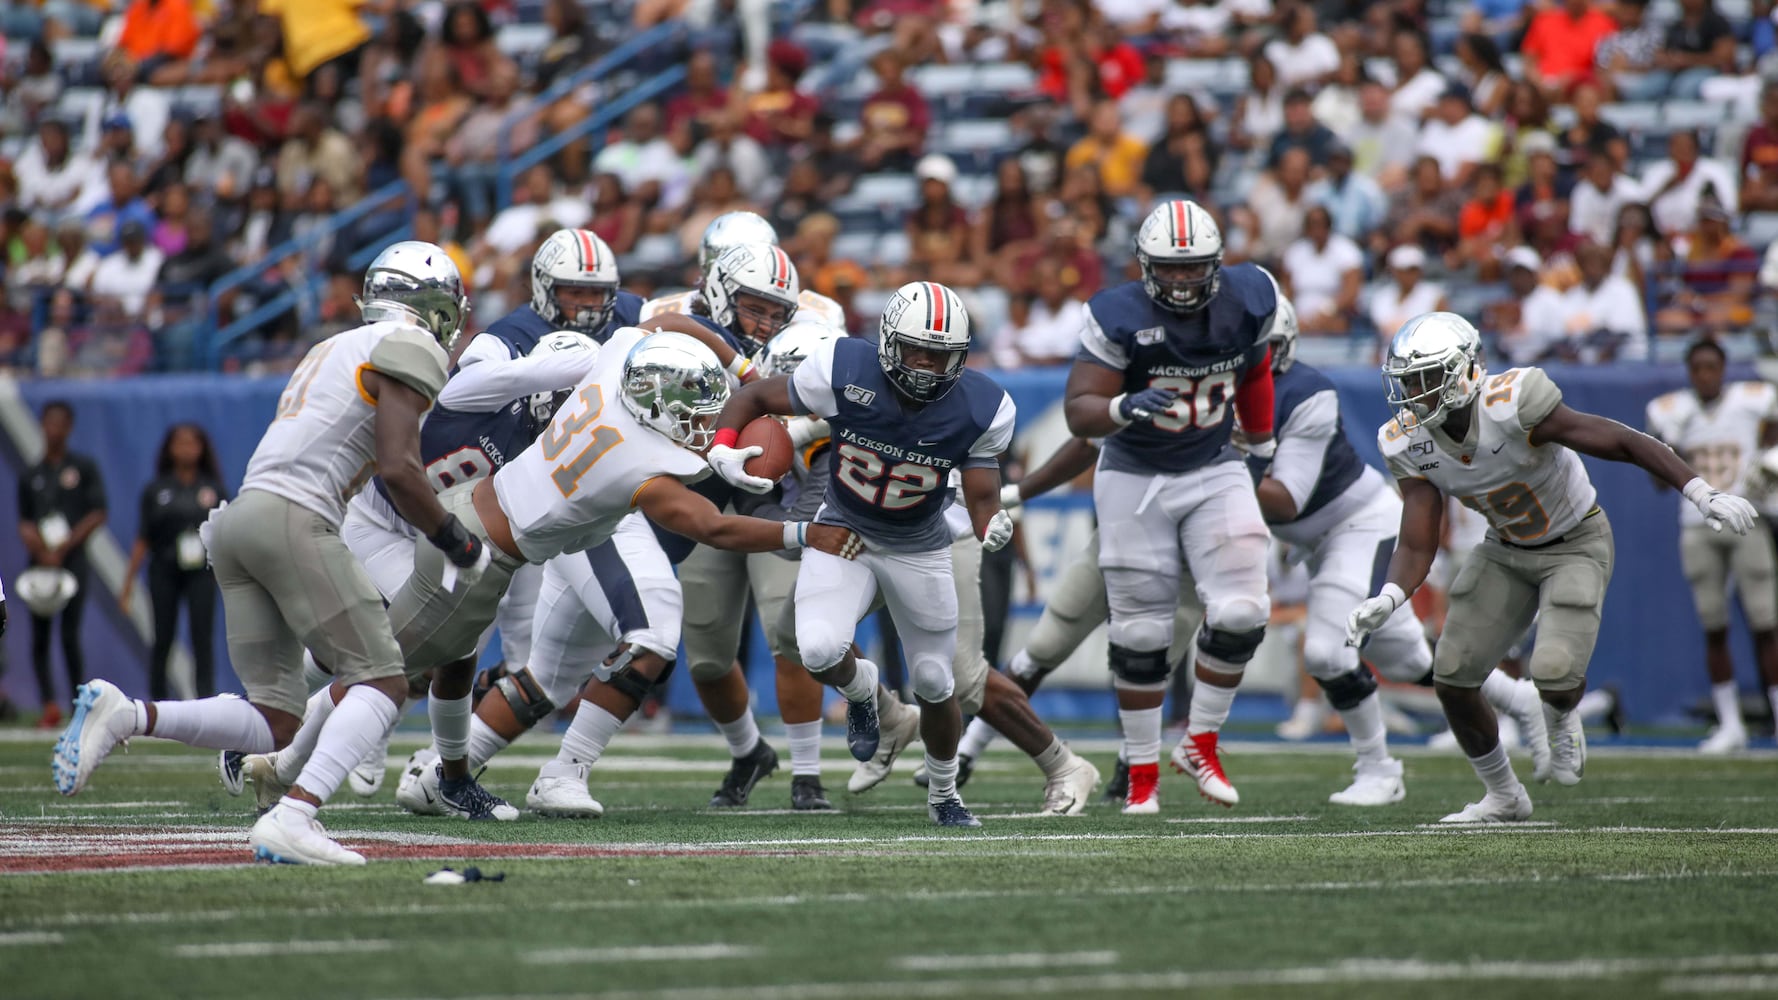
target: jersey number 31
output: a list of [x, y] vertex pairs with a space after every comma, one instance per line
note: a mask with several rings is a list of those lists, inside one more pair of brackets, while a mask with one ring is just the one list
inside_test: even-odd
[[572, 452], [572, 457], [551, 472], [551, 479], [564, 497], [571, 497], [580, 482], [598, 460], [624, 440], [621, 431], [606, 425], [593, 426], [603, 409], [602, 390], [595, 384], [582, 388], [576, 398], [577, 405], [559, 410], [538, 439], [545, 460], [555, 463], [563, 454]]

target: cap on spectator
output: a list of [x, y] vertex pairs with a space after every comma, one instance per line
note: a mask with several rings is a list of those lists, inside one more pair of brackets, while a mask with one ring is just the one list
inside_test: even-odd
[[129, 117], [123, 113], [115, 113], [106, 117], [102, 123], [102, 129], [107, 131], [115, 129], [130, 130], [132, 126]]
[[799, 78], [808, 68], [809, 56], [803, 48], [795, 43], [785, 39], [777, 39], [770, 44], [767, 51], [767, 59], [783, 73], [793, 79]]
[[1452, 81], [1440, 96], [1442, 100], [1446, 98], [1460, 100], [1467, 105], [1471, 103], [1472, 95], [1469, 87], [1459, 81]]
[[1708, 191], [1699, 198], [1697, 205], [1697, 216], [1700, 221], [1732, 222], [1732, 215], [1723, 203], [1716, 197], [1712, 191]]
[[1353, 159], [1353, 151], [1348, 145], [1336, 139], [1327, 144], [1324, 150], [1324, 157], [1329, 160], [1340, 158], [1347, 160]]
[[1312, 100], [1312, 95], [1306, 88], [1300, 87], [1293, 87], [1286, 92], [1284, 99], [1284, 104], [1305, 103], [1310, 103]]
[[916, 178], [922, 181], [929, 180], [937, 180], [947, 185], [951, 184], [956, 180], [958, 173], [957, 167], [950, 159], [942, 154], [932, 153], [924, 156], [917, 163], [914, 171]]
[[1389, 268], [1402, 270], [1413, 269], [1423, 269], [1426, 262], [1425, 252], [1418, 246], [1411, 244], [1405, 244], [1392, 249], [1387, 257], [1387, 264]]
[[1536, 273], [1542, 270], [1542, 260], [1537, 251], [1528, 246], [1520, 246], [1510, 249], [1504, 256], [1504, 262], [1508, 268], [1522, 268]]
[[119, 229], [119, 239], [124, 242], [135, 241], [144, 241], [147, 237], [147, 228], [141, 221], [132, 219], [123, 223]]
[[1555, 136], [1547, 132], [1537, 131], [1525, 136], [1521, 143], [1521, 149], [1527, 157], [1537, 155], [1554, 155], [1558, 148], [1558, 144]]

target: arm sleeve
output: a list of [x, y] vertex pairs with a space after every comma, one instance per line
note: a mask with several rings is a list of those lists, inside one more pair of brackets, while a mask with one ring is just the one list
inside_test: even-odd
[[788, 387], [791, 405], [796, 414], [827, 418], [837, 415], [837, 402], [833, 388], [833, 374], [837, 339], [820, 345], [816, 353], [797, 366]]
[[1235, 393], [1235, 407], [1243, 429], [1248, 433], [1261, 435], [1273, 433], [1275, 417], [1275, 394], [1270, 363], [1270, 351], [1268, 346], [1259, 363], [1250, 367], [1244, 375]]
[[1337, 393], [1329, 388], [1316, 393], [1296, 407], [1283, 427], [1277, 429], [1278, 441], [1276, 453], [1268, 475], [1283, 485], [1300, 511], [1320, 480], [1329, 443], [1339, 430]]
[[367, 365], [373, 370], [403, 383], [421, 394], [429, 401], [436, 400], [446, 380], [449, 359], [435, 339], [419, 327], [404, 327], [386, 335], [372, 348]]
[[1129, 358], [1124, 346], [1108, 337], [1089, 303], [1082, 306], [1081, 356], [1111, 369], [1121, 371], [1128, 368]]
[[1014, 433], [1016, 421], [1016, 408], [1010, 396], [1003, 391], [995, 415], [988, 428], [972, 445], [968, 456], [962, 464], [963, 468], [998, 467], [998, 456], [1009, 447]]
[[576, 386], [591, 372], [599, 357], [599, 351], [588, 344], [587, 348], [568, 350], [548, 350], [520, 358], [463, 365], [438, 394], [438, 403], [451, 409], [484, 412], [497, 410], [514, 400], [537, 393], [558, 391]]
[[1525, 368], [1517, 386], [1519, 397], [1517, 411], [1520, 424], [1527, 431], [1535, 427], [1550, 415], [1562, 401], [1562, 392], [1543, 370], [1538, 368]]

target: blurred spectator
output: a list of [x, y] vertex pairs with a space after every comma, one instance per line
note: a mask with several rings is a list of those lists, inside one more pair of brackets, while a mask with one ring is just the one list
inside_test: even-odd
[[1628, 280], [1610, 273], [1610, 250], [1603, 246], [1588, 241], [1575, 248], [1574, 257], [1580, 279], [1563, 297], [1563, 337], [1552, 345], [1546, 345], [1546, 352], [1563, 359], [1594, 363], [1617, 359], [1644, 360], [1647, 356], [1647, 319], [1640, 293]]
[[97, 143], [101, 131], [120, 126], [131, 131], [137, 154], [149, 158], [158, 157], [163, 150], [163, 134], [171, 116], [171, 98], [164, 89], [139, 86], [134, 61], [121, 51], [113, 51], [104, 58], [101, 67], [105, 88], [101, 100], [91, 103], [85, 130], [89, 143]]
[[1498, 165], [1490, 163], [1481, 165], [1475, 170], [1472, 194], [1461, 210], [1458, 221], [1458, 244], [1446, 261], [1456, 269], [1471, 263], [1480, 265], [1485, 272], [1489, 271], [1500, 247], [1510, 244], [1514, 230], [1515, 206], [1513, 193], [1504, 187]]
[[1706, 80], [1733, 67], [1736, 56], [1736, 41], [1733, 28], [1715, 9], [1711, 0], [1679, 0], [1682, 16], [1667, 29], [1663, 44], [1655, 58], [1656, 70], [1646, 82], [1647, 89], [1636, 95], [1645, 99], [1666, 96], [1696, 101]]
[[790, 41], [778, 40], [768, 48], [765, 88], [740, 98], [747, 116], [746, 129], [753, 138], [769, 147], [783, 147], [810, 139], [819, 105], [815, 99], [797, 89], [797, 84], [808, 65], [808, 54]]
[[257, 0], [260, 15], [276, 19], [283, 69], [294, 83], [308, 83], [321, 67], [332, 64], [332, 70], [347, 79], [355, 76], [361, 50], [371, 38], [370, 29], [358, 12], [362, 0]]
[[38, 123], [42, 115], [56, 103], [63, 91], [63, 79], [56, 71], [52, 53], [47, 43], [40, 37], [30, 43], [22, 70], [17, 78], [6, 80], [4, 111], [0, 116], [0, 123], [15, 134], [22, 134]]
[[967, 286], [975, 284], [980, 274], [971, 259], [971, 237], [967, 213], [955, 200], [951, 189], [958, 175], [954, 162], [941, 154], [927, 154], [916, 166], [915, 175], [920, 185], [919, 203], [912, 209], [904, 225], [909, 244], [909, 266], [914, 272], [945, 284]]
[[153, 341], [142, 321], [126, 314], [117, 300], [103, 297], [97, 301], [88, 322], [74, 326], [67, 334], [67, 359], [64, 374], [73, 377], [122, 377], [136, 375], [146, 371], [153, 355]]
[[[85, 228], [83, 220], [64, 216], [57, 224], [53, 235], [54, 245], [53, 254], [60, 257], [64, 264], [63, 283], [71, 288], [83, 285], [97, 263], [98, 256], [85, 247]], [[76, 262], [81, 264], [84, 274], [76, 281]]]
[[1179, 94], [1173, 103], [1177, 128], [1150, 149], [1144, 164], [1142, 180], [1137, 193], [1138, 200], [1145, 204], [1153, 202], [1158, 195], [1182, 195], [1197, 201], [1209, 201], [1218, 166], [1217, 148], [1201, 121], [1193, 122], [1194, 111], [1186, 112], [1185, 107], [1193, 106], [1189, 97]]
[[550, 166], [538, 164], [524, 172], [515, 191], [515, 202], [495, 215], [481, 239], [500, 255], [511, 255], [538, 240], [541, 232], [564, 228], [579, 228], [589, 220], [589, 208], [578, 198], [557, 195]]
[[1528, 169], [1525, 182], [1517, 187], [1515, 194], [1515, 208], [1522, 231], [1529, 231], [1537, 218], [1559, 218], [1566, 230], [1569, 212], [1568, 205], [1571, 188], [1563, 179], [1555, 158], [1555, 139], [1547, 133], [1533, 133], [1522, 140], [1521, 151], [1527, 158]]
[[209, 212], [201, 208], [194, 208], [186, 221], [184, 246], [179, 250], [167, 256], [158, 275], [160, 285], [177, 287], [208, 285], [221, 277], [234, 267], [233, 263], [215, 237], [213, 219]]
[[188, 219], [190, 208], [189, 190], [182, 184], [175, 184], [168, 187], [161, 197], [156, 211], [157, 223], [151, 234], [151, 241], [156, 249], [167, 255], [177, 254], [185, 247], [188, 237]]
[[1459, 76], [1462, 83], [1469, 88], [1474, 109], [1479, 114], [1490, 119], [1496, 118], [1504, 110], [1511, 81], [1498, 46], [1488, 34], [1472, 33], [1459, 36], [1455, 46], [1455, 54], [1461, 67]]
[[1425, 313], [1444, 310], [1447, 306], [1443, 288], [1438, 284], [1422, 280], [1426, 261], [1424, 252], [1416, 246], [1406, 245], [1394, 249], [1387, 257], [1390, 279], [1371, 293], [1369, 305], [1369, 317], [1377, 332], [1380, 350], [1408, 320]]
[[1044, 259], [1039, 262], [1034, 277], [1035, 294], [1016, 296], [1009, 309], [1009, 322], [993, 341], [993, 357], [997, 366], [1008, 369], [1064, 365], [1071, 361], [1078, 350], [1082, 320], [1082, 300], [1071, 297], [1061, 281], [1054, 260]]
[[278, 206], [279, 200], [272, 168], [262, 166], [255, 174], [245, 201], [244, 216], [235, 232], [231, 252], [239, 263], [246, 264], [258, 262], [273, 244], [273, 230], [278, 224]]
[[847, 316], [850, 334], [857, 335], [864, 331], [866, 318], [851, 303], [853, 292], [870, 284], [870, 275], [857, 261], [832, 256], [833, 242], [840, 230], [839, 222], [832, 214], [818, 211], [804, 219], [797, 229], [793, 241], [800, 275], [807, 286], [839, 303]]
[[[1086, 32], [1083, 52], [1086, 62], [1092, 66], [1094, 71], [1087, 83], [1086, 93], [1101, 94], [1115, 102], [1146, 77], [1145, 62], [1141, 53], [1111, 24], [1101, 23]], [[1078, 115], [1086, 107], [1078, 99], [1074, 104]]]
[[1431, 252], [1442, 253], [1455, 243], [1459, 218], [1463, 202], [1461, 194], [1445, 183], [1437, 160], [1423, 155], [1414, 162], [1410, 185], [1404, 195], [1392, 199], [1382, 229], [1371, 235], [1373, 251], [1382, 254], [1394, 243], [1414, 243]]
[[1166, 0], [1092, 0], [1092, 4], [1107, 23], [1132, 36], [1151, 34], [1159, 29], [1161, 13], [1171, 4]]
[[244, 197], [258, 163], [257, 153], [249, 143], [226, 132], [218, 115], [210, 112], [198, 114], [194, 122], [194, 142], [192, 151], [186, 161], [184, 178], [187, 184], [198, 190], [213, 191], [218, 198], [230, 200]]
[[33, 218], [23, 224], [15, 241], [7, 249], [5, 284], [8, 303], [15, 309], [27, 312], [32, 308], [34, 298], [61, 284], [68, 261], [51, 242], [49, 228], [42, 220]]
[[328, 124], [328, 109], [319, 103], [310, 101], [298, 105], [290, 121], [290, 136], [279, 149], [275, 167], [279, 192], [285, 196], [305, 192], [315, 178], [323, 179], [346, 200], [355, 200], [362, 193], [358, 186], [361, 163], [357, 147], [342, 133]]
[[1639, 190], [1637, 183], [1627, 176], [1617, 172], [1612, 156], [1603, 150], [1590, 153], [1570, 196], [1570, 228], [1583, 237], [1600, 245], [1610, 246], [1620, 210], [1624, 204], [1635, 200]]
[[155, 225], [156, 218], [148, 203], [139, 196], [137, 178], [133, 169], [127, 162], [113, 161], [106, 170], [108, 196], [86, 214], [87, 244], [98, 256], [105, 256], [115, 251], [120, 245], [119, 233], [124, 224], [133, 221], [142, 224], [145, 233]]
[[1187, 93], [1176, 93], [1166, 83], [1166, 61], [1157, 58], [1146, 61], [1144, 79], [1123, 94], [1117, 102], [1125, 130], [1148, 146], [1160, 141], [1166, 130], [1169, 104], [1176, 97], [1191, 98]]
[[1472, 111], [1468, 89], [1461, 84], [1452, 84], [1438, 100], [1433, 113], [1421, 127], [1415, 150], [1421, 155], [1436, 160], [1446, 182], [1458, 187], [1466, 186], [1477, 164], [1495, 157], [1500, 143], [1497, 127]]
[[1332, 40], [1318, 31], [1315, 9], [1309, 3], [1293, 3], [1281, 12], [1282, 35], [1267, 43], [1264, 49], [1265, 57], [1279, 70], [1279, 84], [1287, 88], [1318, 86], [1332, 76], [1340, 64], [1340, 53]]
[[1588, 0], [1563, 0], [1533, 15], [1520, 49], [1525, 57], [1526, 79], [1552, 95], [1562, 94], [1575, 83], [1590, 76], [1593, 69], [1597, 47], [1602, 40], [1616, 32], [1618, 26], [1608, 14]]
[[502, 68], [517, 70], [495, 44], [492, 25], [486, 11], [475, 0], [460, 0], [450, 6], [445, 15], [442, 33], [445, 52], [463, 89], [475, 98], [485, 98], [493, 95], [495, 74]]
[[1532, 149], [1546, 146], [1553, 152], [1561, 147], [1554, 139], [1556, 130], [1550, 116], [1549, 103], [1540, 89], [1529, 82], [1521, 81], [1510, 87], [1508, 100], [1507, 135], [1500, 161], [1504, 181], [1510, 187], [1517, 187], [1527, 179]]
[[1013, 284], [1007, 272], [1018, 256], [1043, 239], [1047, 221], [1029, 184], [1025, 171], [1017, 159], [1011, 158], [1001, 161], [996, 170], [996, 189], [989, 201], [977, 214], [971, 236], [971, 256], [986, 272], [990, 279], [1004, 285]]
[[1611, 243], [1613, 251], [1613, 273], [1625, 277], [1639, 288], [1646, 286], [1647, 278], [1658, 265], [1667, 263], [1672, 257], [1671, 245], [1656, 231], [1649, 208], [1640, 202], [1629, 202], [1620, 207]]
[[89, 157], [72, 149], [67, 122], [54, 118], [45, 118], [39, 125], [36, 138], [25, 149], [13, 167], [19, 190], [20, 206], [28, 211], [42, 211], [54, 215], [69, 209], [95, 170], [95, 165]]
[[728, 117], [730, 113], [730, 95], [721, 87], [715, 57], [709, 50], [701, 49], [692, 53], [686, 64], [686, 75], [683, 88], [666, 102], [664, 109], [665, 124], [670, 127], [682, 121], [690, 121], [704, 128], [710, 128], [719, 119]]
[[1325, 151], [1327, 172], [1322, 179], [1311, 184], [1308, 195], [1311, 200], [1328, 208], [1336, 232], [1355, 241], [1362, 239], [1382, 222], [1387, 209], [1385, 198], [1380, 188], [1373, 180], [1353, 170], [1354, 160], [1352, 151], [1342, 143], [1336, 142]]
[[734, 171], [724, 163], [715, 163], [700, 179], [693, 191], [690, 209], [677, 234], [682, 252], [688, 258], [695, 257], [705, 229], [719, 216], [736, 211], [758, 211], [758, 207], [746, 199], [738, 188]]
[[1070, 296], [1084, 301], [1104, 285], [1104, 272], [1100, 257], [1091, 247], [1091, 233], [1085, 232], [1078, 218], [1071, 215], [1063, 215], [1052, 220], [1047, 230], [1047, 241], [1033, 245], [1020, 259], [1014, 271], [1015, 281], [1009, 285], [1008, 292], [1034, 292], [1034, 276], [1045, 260], [1056, 264], [1057, 280]]
[[[528, 99], [514, 99], [519, 87], [518, 69], [510, 62], [503, 60], [493, 66], [488, 84], [488, 96], [474, 107], [446, 140], [443, 150], [444, 161], [451, 168], [451, 181], [471, 225], [480, 225], [490, 218], [499, 170], [510, 158], [530, 148], [539, 138], [541, 123]], [[514, 119], [510, 130], [505, 128], [508, 117]]]
[[1306, 151], [1312, 164], [1324, 164], [1328, 148], [1339, 141], [1330, 130], [1315, 119], [1311, 110], [1311, 98], [1307, 90], [1293, 89], [1285, 95], [1283, 127], [1273, 137], [1266, 160], [1266, 169], [1276, 169], [1284, 152], [1299, 148]]
[[1304, 210], [1310, 203], [1307, 193], [1310, 164], [1309, 154], [1303, 148], [1288, 150], [1281, 159], [1277, 171], [1260, 175], [1248, 197], [1247, 210], [1254, 220], [1248, 254], [1259, 261], [1274, 261], [1305, 232]]
[[[701, 176], [718, 164], [724, 164], [733, 172], [740, 191], [746, 198], [762, 203], [774, 179], [772, 167], [763, 148], [754, 140], [739, 129], [739, 124], [732, 116], [722, 115], [709, 122], [707, 137], [697, 147], [693, 155], [694, 173]], [[681, 121], [681, 127], [690, 127], [690, 122]]]
[[1575, 86], [1571, 99], [1574, 121], [1564, 132], [1562, 138], [1566, 163], [1570, 165], [1583, 165], [1594, 152], [1603, 152], [1610, 156], [1615, 171], [1623, 171], [1629, 163], [1629, 144], [1621, 132], [1614, 126], [1602, 120], [1599, 114], [1604, 94], [1598, 84], [1590, 82]]
[[1661, 233], [1673, 237], [1691, 230], [1696, 224], [1698, 203], [1705, 189], [1712, 189], [1722, 205], [1738, 204], [1737, 187], [1731, 170], [1719, 161], [1700, 157], [1700, 142], [1696, 131], [1683, 130], [1672, 133], [1668, 141], [1668, 159], [1655, 163], [1647, 168], [1639, 180], [1637, 199], [1649, 205], [1655, 224]]
[[[625, 118], [621, 139], [605, 146], [593, 160], [592, 172], [613, 174], [620, 180], [626, 193], [647, 208], [675, 209], [682, 207], [688, 172], [671, 144], [660, 132], [660, 111], [654, 104], [644, 103], [632, 109]], [[675, 194], [669, 198], [669, 187]]]
[[1395, 32], [1391, 45], [1393, 61], [1393, 87], [1390, 100], [1393, 112], [1416, 121], [1427, 115], [1439, 98], [1448, 88], [1448, 81], [1429, 64], [1425, 38], [1416, 31], [1404, 29]]
[[188, 0], [131, 0], [124, 13], [122, 25], [116, 44], [140, 65], [139, 71], [145, 79], [158, 66], [169, 61], [190, 59], [202, 36], [202, 29]]
[[1499, 343], [1507, 361], [1513, 364], [1530, 364], [1542, 359], [1550, 345], [1563, 336], [1566, 310], [1562, 294], [1539, 280], [1543, 260], [1529, 247], [1520, 246], [1509, 250], [1504, 257], [1506, 280], [1511, 294], [1509, 298], [1491, 308], [1487, 314], [1487, 325], [1497, 332]]
[[1065, 159], [1065, 167], [1070, 170], [1085, 165], [1092, 165], [1097, 169], [1104, 191], [1112, 197], [1121, 197], [1132, 193], [1140, 179], [1148, 150], [1142, 140], [1122, 131], [1121, 117], [1116, 102], [1104, 99], [1094, 106], [1087, 134], [1070, 148]]
[[1463, 12], [1460, 23], [1466, 32], [1480, 32], [1495, 38], [1517, 36], [1526, 25], [1529, 12], [1533, 5], [1529, 0], [1474, 0]]
[[1340, 334], [1350, 330], [1362, 284], [1363, 253], [1354, 242], [1332, 231], [1331, 217], [1325, 207], [1316, 205], [1302, 215], [1303, 235], [1284, 252], [1279, 276], [1297, 311], [1301, 328], [1305, 334]]
[[1315, 92], [1310, 108], [1312, 117], [1337, 135], [1345, 135], [1361, 118], [1360, 91], [1367, 77], [1361, 57], [1355, 51], [1342, 54], [1340, 63], [1332, 78]]
[[[541, 19], [552, 31], [552, 38], [538, 55], [534, 75], [538, 90], [548, 89], [560, 79], [571, 74], [591, 60], [597, 41], [587, 22], [586, 10], [577, 0], [545, 0]], [[688, 66], [688, 86], [691, 81], [691, 68], [698, 58], [695, 52]]]
[[883, 50], [872, 59], [872, 66], [879, 80], [879, 89], [866, 99], [861, 111], [862, 130], [856, 143], [856, 156], [866, 170], [910, 170], [921, 151], [931, 122], [930, 111], [923, 97], [904, 77], [904, 67], [901, 57], [894, 50]]
[[1271, 139], [1284, 125], [1284, 87], [1278, 82], [1276, 70], [1271, 61], [1262, 55], [1255, 54], [1249, 58], [1249, 84], [1237, 99], [1230, 125], [1229, 146], [1243, 151], [1270, 146]]
[[119, 305], [123, 314], [133, 320], [142, 319], [149, 295], [154, 290], [165, 256], [159, 249], [149, 244], [147, 228], [140, 222], [131, 220], [120, 226], [121, 249], [100, 261], [91, 278], [89, 292], [95, 302], [114, 301]]
[[143, 192], [158, 208], [158, 199], [162, 193], [175, 184], [183, 184], [186, 163], [192, 152], [192, 132], [190, 124], [183, 115], [175, 115], [166, 128], [163, 155], [147, 169]]
[[[818, 166], [812, 159], [800, 158], [792, 161], [785, 175], [783, 185], [777, 196], [771, 200], [771, 208], [767, 215], [768, 220], [779, 233], [794, 232], [805, 218], [824, 211], [828, 200], [822, 193], [822, 180]], [[1017, 163], [1009, 159], [1002, 163]]]
[[1766, 83], [1761, 93], [1760, 104], [1760, 121], [1749, 132], [1744, 140], [1740, 161], [1741, 182], [1740, 209], [1744, 212], [1765, 212], [1778, 211], [1778, 79]]
[[1657, 327], [1663, 331], [1688, 332], [1743, 327], [1753, 319], [1752, 305], [1760, 256], [1731, 232], [1729, 210], [1714, 198], [1705, 198], [1698, 206], [1696, 224], [1679, 256], [1682, 287], [1657, 314]]
[[472, 103], [462, 90], [450, 61], [434, 48], [422, 54], [416, 67], [415, 110], [406, 124], [402, 154], [402, 174], [422, 202], [431, 200], [432, 164], [444, 155], [446, 145], [472, 107]]
[[44, 378], [58, 378], [67, 373], [69, 350], [68, 341], [78, 318], [78, 301], [73, 290], [63, 288], [54, 292], [50, 300], [48, 325], [37, 334], [35, 341], [36, 374]]
[[1664, 96], [1669, 77], [1656, 65], [1663, 39], [1661, 28], [1647, 18], [1648, 0], [1618, 0], [1612, 11], [1618, 31], [1600, 41], [1595, 54], [1595, 63], [1601, 79], [1608, 84], [1619, 100], [1646, 101]]
[[1354, 170], [1375, 181], [1386, 191], [1397, 189], [1406, 181], [1409, 166], [1415, 161], [1414, 150], [1418, 140], [1415, 124], [1393, 113], [1389, 90], [1379, 81], [1367, 81], [1359, 87], [1360, 120], [1341, 136], [1354, 155]]

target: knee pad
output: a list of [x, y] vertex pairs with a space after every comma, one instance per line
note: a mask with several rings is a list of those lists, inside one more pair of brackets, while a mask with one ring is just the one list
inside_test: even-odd
[[1146, 650], [1136, 650], [1114, 643], [1109, 646], [1108, 662], [1115, 679], [1125, 684], [1142, 686], [1165, 685], [1171, 671], [1166, 648]]
[[927, 703], [943, 702], [952, 695], [954, 687], [953, 676], [949, 664], [942, 660], [930, 657], [921, 657], [910, 664], [913, 690], [918, 699]]
[[494, 681], [493, 688], [505, 698], [515, 719], [523, 726], [528, 729], [549, 716], [556, 707], [533, 677], [528, 669], [522, 669], [514, 673], [508, 673]]
[[1270, 618], [1270, 602], [1262, 595], [1257, 599], [1246, 597], [1213, 598], [1206, 603], [1204, 622], [1206, 627], [1229, 633], [1244, 633], [1256, 630], [1263, 631]]
[[851, 636], [842, 634], [830, 624], [817, 622], [799, 623], [797, 638], [797, 649], [806, 668], [812, 672], [820, 673], [832, 668], [842, 660], [851, 646]]
[[695, 661], [689, 664], [688, 670], [694, 682], [708, 682], [718, 680], [732, 672], [736, 669], [735, 661], [731, 659], [727, 663], [710, 661]]
[[1539, 691], [1563, 691], [1570, 690], [1584, 683], [1587, 663], [1575, 655], [1572, 649], [1557, 636], [1546, 635], [1534, 648], [1528, 661], [1528, 672]]
[[1312, 635], [1304, 641], [1303, 658], [1306, 671], [1312, 677], [1322, 682], [1342, 676], [1359, 666], [1359, 657], [1356, 649], [1347, 645], [1342, 637], [1318, 635]]
[[1345, 711], [1354, 708], [1378, 690], [1378, 682], [1368, 667], [1361, 665], [1357, 668], [1330, 678], [1315, 678], [1336, 710]]
[[1171, 644], [1173, 637], [1173, 617], [1169, 614], [1162, 616], [1138, 615], [1112, 618], [1107, 627], [1107, 635], [1113, 649], [1120, 647], [1137, 650], [1165, 650]]
[[646, 701], [655, 686], [666, 681], [671, 675], [676, 665], [675, 659], [667, 658], [664, 667], [658, 677], [651, 679], [640, 673], [632, 663], [638, 651], [633, 647], [625, 646], [604, 669], [608, 671], [607, 684], [626, 696], [639, 703]]
[[1210, 669], [1228, 673], [1240, 673], [1264, 638], [1265, 628], [1263, 624], [1258, 627], [1242, 631], [1226, 631], [1220, 628], [1204, 627], [1198, 632], [1197, 645], [1202, 662]]

